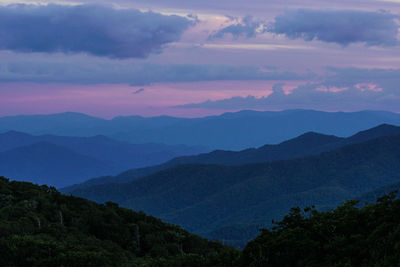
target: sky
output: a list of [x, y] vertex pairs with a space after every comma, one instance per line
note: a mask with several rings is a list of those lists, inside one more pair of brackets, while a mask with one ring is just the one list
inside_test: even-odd
[[382, 110], [400, 112], [400, 0], [334, 0], [330, 1], [312, 0], [218, 0], [120, 0], [28, 1], [0, 0], [0, 116], [27, 114], [45, 114], [72, 111], [107, 118], [123, 115], [198, 117], [245, 109], [263, 110], [312, 109], [332, 111]]

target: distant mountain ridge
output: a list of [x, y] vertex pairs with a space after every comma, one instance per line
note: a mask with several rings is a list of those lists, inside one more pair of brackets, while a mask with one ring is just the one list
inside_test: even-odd
[[15, 148], [6, 151], [0, 152], [0, 173], [19, 180], [30, 181], [40, 184], [49, 184], [55, 186], [60, 187], [79, 182], [92, 176], [115, 172], [117, 169], [109, 163], [90, 157], [79, 154], [64, 147], [47, 142], [40, 142], [29, 145]]
[[[334, 207], [342, 201], [353, 198], [380, 187], [400, 181], [400, 133], [340, 147], [330, 151], [315, 155], [285, 160], [241, 165], [185, 164], [176, 166], [127, 183], [111, 183], [83, 188], [75, 190], [71, 194], [102, 202], [110, 200], [132, 209], [141, 210], [206, 236], [218, 234], [218, 229], [226, 229], [233, 225], [257, 225], [279, 219], [293, 206], [306, 206], [315, 205], [319, 208]], [[383, 129], [398, 130], [386, 124], [370, 131], [379, 135], [389, 132]], [[362, 140], [365, 133], [353, 136], [353, 139]]]
[[148, 175], [182, 164], [193, 164], [191, 163], [206, 164], [239, 165], [244, 164], [265, 162], [277, 160], [283, 160], [300, 157], [315, 155], [342, 147], [347, 145], [354, 144], [385, 136], [400, 134], [400, 127], [386, 124], [383, 124], [371, 129], [365, 130], [347, 138], [343, 138], [310, 132], [306, 133], [277, 145], [265, 145], [256, 149], [252, 148], [237, 152], [233, 151], [226, 151], [218, 150], [202, 154], [175, 158], [165, 163], [159, 165], [142, 168], [128, 170], [116, 176], [101, 177], [88, 180], [81, 184], [62, 189], [62, 191], [67, 192], [90, 186], [114, 182], [129, 182], [135, 179]]
[[[36, 136], [14, 131], [0, 134], [0, 174], [39, 183], [44, 183], [57, 186], [65, 186], [82, 182], [92, 177], [96, 176], [117, 174], [133, 166], [142, 167], [161, 163], [177, 156], [195, 154], [207, 151], [204, 147], [170, 146], [159, 144], [133, 144], [114, 140], [104, 136], [84, 137], [69, 137], [48, 135]], [[60, 166], [56, 170], [54, 166]]]
[[352, 135], [358, 132], [384, 123], [396, 125], [400, 125], [400, 114], [380, 111], [338, 112], [325, 112], [309, 110], [263, 111], [253, 111], [246, 110], [238, 112], [193, 119], [164, 116], [146, 118], [138, 116], [119, 117], [109, 120], [101, 119], [78, 113], [67, 113], [47, 115], [17, 116], [0, 118], [0, 132], [14, 130], [37, 135], [44, 134], [75, 136], [86, 136], [105, 135], [120, 140], [137, 144], [144, 143], [163, 143], [169, 145], [183, 144], [193, 146], [206, 146], [213, 149], [240, 150], [252, 147], [257, 147], [267, 144], [277, 144], [310, 131], [344, 137]]

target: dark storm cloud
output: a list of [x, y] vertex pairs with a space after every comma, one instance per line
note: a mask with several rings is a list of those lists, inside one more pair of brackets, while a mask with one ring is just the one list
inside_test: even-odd
[[133, 9], [116, 9], [106, 6], [92, 5], [65, 6], [52, 4], [47, 6], [41, 5], [12, 5], [0, 7], [0, 49], [18, 52], [39, 52], [50, 53], [54, 52], [73, 53], [86, 53], [98, 56], [104, 56], [112, 58], [145, 58], [151, 53], [159, 53], [165, 44], [179, 40], [181, 35], [189, 26], [192, 22], [188, 19], [177, 16], [168, 16], [151, 12], [143, 12]]
[[286, 35], [289, 39], [303, 39], [307, 41], [318, 40], [331, 43], [336, 43], [345, 46], [354, 43], [364, 43], [368, 46], [391, 46], [397, 44], [397, 40], [398, 26], [395, 21], [396, 16], [388, 13], [380, 12], [371, 12], [351, 10], [332, 10], [326, 9], [322, 10], [306, 9], [297, 9], [295, 10], [288, 10], [283, 14], [276, 16], [275, 21], [270, 26], [269, 31], [273, 33]]

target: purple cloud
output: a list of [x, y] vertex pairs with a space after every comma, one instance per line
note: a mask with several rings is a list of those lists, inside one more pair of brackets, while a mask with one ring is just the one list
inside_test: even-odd
[[318, 40], [330, 43], [336, 43], [345, 46], [354, 43], [364, 43], [368, 46], [392, 46], [397, 44], [397, 40], [398, 26], [395, 21], [396, 16], [388, 13], [378, 12], [371, 12], [351, 10], [343, 10], [325, 9], [321, 10], [307, 9], [296, 9], [294, 10], [288, 10], [283, 14], [276, 16], [275, 21], [270, 26], [269, 31], [273, 33], [286, 35], [289, 39], [303, 39], [306, 41]]
[[182, 34], [192, 23], [189, 19], [178, 16], [168, 16], [152, 12], [143, 12], [133, 9], [116, 9], [107, 6], [91, 5], [68, 6], [62, 5], [21, 5], [0, 6], [0, 49], [18, 52], [38, 52], [51, 53], [55, 52], [70, 53], [86, 53], [97, 56], [103, 56], [113, 58], [144, 58], [153, 53], [160, 53], [166, 44], [179, 40]]
[[[209, 39], [222, 38], [227, 34], [231, 34], [234, 38], [237, 38], [241, 36], [244, 36], [248, 38], [255, 37], [257, 33], [261, 33], [265, 31], [263, 27], [265, 23], [262, 21], [254, 20], [252, 16], [248, 15], [248, 16], [244, 17], [240, 23], [235, 23], [221, 29], [215, 33], [209, 36]], [[232, 20], [237, 20], [237, 18], [226, 16]]]
[[349, 111], [369, 109], [391, 110], [396, 112], [400, 112], [398, 104], [400, 100], [400, 96], [388, 95], [382, 92], [372, 91], [363, 91], [353, 88], [338, 92], [329, 92], [316, 90], [315, 84], [308, 84], [299, 87], [292, 93], [287, 95], [275, 92], [268, 96], [259, 98], [250, 95], [246, 97], [235, 96], [231, 98], [213, 101], [209, 100], [204, 102], [175, 106], [177, 108], [185, 108], [194, 109], [203, 108], [219, 110], [261, 109], [267, 110], [274, 109], [302, 109], [335, 110], [345, 110]]
[[396, 112], [400, 112], [400, 91], [398, 87], [400, 83], [400, 70], [370, 69], [344, 68], [346, 69], [334, 68], [328, 68], [331, 73], [321, 78], [321, 82], [312, 82], [299, 86], [287, 95], [283, 90], [284, 84], [280, 83], [273, 86], [273, 91], [270, 95], [258, 98], [250, 95], [246, 97], [235, 96], [230, 98], [213, 101], [209, 100], [201, 103], [192, 103], [176, 106], [176, 108], [202, 108], [227, 110], [250, 109], [282, 109], [309, 108], [323, 110], [353, 110], [371, 109], [390, 110]]

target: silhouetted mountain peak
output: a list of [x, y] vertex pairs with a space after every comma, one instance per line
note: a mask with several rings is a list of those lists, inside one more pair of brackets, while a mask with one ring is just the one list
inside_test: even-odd
[[313, 140], [318, 139], [331, 140], [342, 139], [342, 138], [332, 135], [328, 135], [310, 131], [311, 132], [307, 132], [301, 135], [296, 138], [284, 142], [282, 143], [298, 140], [296, 141], [305, 140]]
[[365, 133], [372, 132], [382, 132], [387, 133], [396, 132], [400, 131], [400, 127], [389, 124], [384, 123], [377, 126], [367, 130], [363, 131], [362, 131], [358, 134], [362, 133], [367, 132]]
[[[283, 142], [277, 145], [281, 147], [292, 146], [296, 147], [300, 146], [306, 148], [310, 146], [322, 145], [341, 141], [343, 138], [332, 135], [327, 135], [311, 131], [303, 134], [297, 137]], [[266, 147], [268, 146], [263, 146]]]
[[356, 141], [361, 142], [367, 140], [384, 136], [394, 135], [396, 134], [400, 134], [400, 127], [388, 124], [381, 124], [373, 128], [363, 131], [360, 132], [348, 138], [352, 141]]

